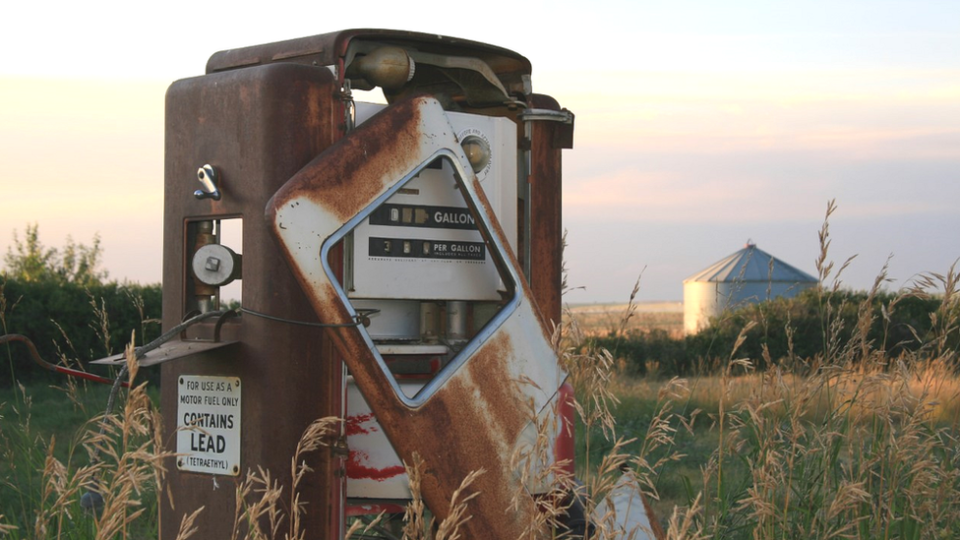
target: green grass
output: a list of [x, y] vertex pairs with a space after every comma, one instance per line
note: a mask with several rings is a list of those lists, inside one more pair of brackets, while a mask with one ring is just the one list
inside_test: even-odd
[[[0, 523], [16, 527], [16, 536], [24, 538], [92, 538], [96, 536], [98, 517], [80, 506], [80, 496], [90, 488], [87, 480], [96, 477], [109, 477], [109, 474], [89, 475], [82, 473], [91, 467], [90, 451], [100, 430], [99, 418], [103, 413], [110, 390], [107, 386], [63, 379], [60, 385], [39, 381], [27, 387], [0, 389], [0, 515], [4, 516]], [[139, 536], [152, 537], [156, 535], [155, 505], [155, 489], [144, 490], [137, 502], [155, 518], [136, 521], [129, 531]], [[124, 389], [114, 408], [115, 413], [123, 414], [126, 393]], [[101, 462], [108, 468], [113, 464], [109, 452], [101, 452]], [[159, 395], [154, 389], [148, 392], [155, 404]], [[39, 516], [47, 517], [48, 521], [38, 520]]]
[[[919, 539], [960, 538], [960, 357], [956, 343], [960, 332], [960, 277], [952, 270], [926, 284], [943, 292], [931, 332], [918, 347], [893, 356], [868, 336], [872, 321], [893, 309], [898, 297], [876, 308], [872, 290], [857, 307], [858, 321], [847, 342], [835, 339], [844, 323], [827, 309], [823, 315], [824, 355], [807, 358], [781, 357], [746, 358], [739, 349], [756, 323], [745, 324], [732, 349], [713, 362], [720, 370], [687, 379], [636, 379], [618, 371], [614, 355], [576, 339], [575, 328], [568, 331], [560, 356], [577, 394], [577, 472], [585, 487], [588, 514], [607, 494], [620, 470], [631, 469], [671, 538], [778, 540], [800, 538]], [[0, 484], [0, 535], [11, 524], [19, 538], [135, 538], [156, 536], [156, 490], [164, 457], [155, 402], [143, 388], [127, 391], [103, 436], [94, 420], [105, 404], [107, 388], [91, 386], [60, 389], [36, 384], [24, 392], [0, 392]], [[262, 516], [281, 517], [279, 485], [255, 474], [242, 482], [244, 538], [269, 538], [256, 530]], [[95, 516], [78, 507], [83, 490], [95, 480], [100, 482], [107, 501], [103, 512]], [[429, 525], [414, 526], [402, 538], [432, 538]], [[89, 462], [88, 452], [96, 446], [102, 459], [95, 466]], [[318, 432], [302, 449], [307, 453], [322, 440]], [[291, 524], [301, 507], [292, 504]], [[753, 372], [756, 365], [769, 366], [763, 372]]]
[[[824, 534], [842, 532], [858, 538], [954, 538], [960, 505], [951, 494], [960, 491], [960, 457], [957, 453], [959, 379], [952, 371], [929, 368], [897, 372], [844, 369], [826, 377], [802, 377], [776, 373], [696, 377], [682, 383], [614, 376], [607, 383], [616, 401], [610, 404], [616, 427], [614, 437], [607, 437], [597, 428], [586, 438], [582, 425], [578, 437], [579, 470], [596, 469], [612, 451], [623, 451], [633, 459], [643, 455], [651, 464], [663, 459], [650, 476], [659, 499], [652, 506], [665, 524], [676, 508], [688, 508], [702, 495], [698, 519], [706, 538], [752, 538], [759, 529], [761, 538], [793, 538], [809, 530]], [[21, 391], [0, 390], [0, 443], [4, 454], [0, 469], [0, 513], [26, 538], [33, 537], [37, 513], [52, 504], [43, 499], [48, 452], [54, 440], [53, 457], [74, 471], [90, 463], [81, 442], [105, 404], [109, 388], [92, 384], [72, 390], [39, 383]], [[66, 503], [60, 538], [93, 538], [96, 534], [95, 518], [79, 507], [79, 493]], [[127, 533], [139, 538], [156, 535], [155, 496], [150, 485], [139, 503], [147, 511], [131, 523]], [[651, 446], [651, 429], [665, 418], [673, 431], [665, 443]], [[615, 449], [616, 437], [633, 441]], [[726, 437], [721, 444], [721, 403]], [[764, 516], [761, 502], [773, 505]], [[845, 500], [842, 493], [857, 487]]]
[[[858, 538], [960, 538], [960, 505], [953, 494], [960, 492], [960, 378], [952, 368], [928, 364], [900, 367], [848, 365], [809, 376], [796, 376], [780, 371], [736, 376], [706, 376], [671, 382], [616, 377], [610, 385], [617, 402], [610, 407], [616, 421], [616, 437], [610, 437], [595, 428], [587, 438], [582, 423], [578, 433], [579, 471], [599, 468], [603, 457], [615, 449], [614, 438], [632, 441], [619, 450], [657, 464], [649, 474], [652, 507], [665, 525], [674, 510], [699, 505], [696, 518], [704, 538], [822, 538], [832, 536]], [[649, 451], [652, 429], [665, 420], [669, 427], [666, 441]]]

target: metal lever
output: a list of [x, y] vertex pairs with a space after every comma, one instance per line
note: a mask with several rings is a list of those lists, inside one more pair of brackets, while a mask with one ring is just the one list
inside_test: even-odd
[[198, 181], [202, 184], [203, 188], [194, 192], [194, 196], [200, 200], [210, 198], [217, 201], [221, 199], [221, 194], [217, 185], [218, 174], [215, 168], [208, 164], [204, 164], [197, 172]]

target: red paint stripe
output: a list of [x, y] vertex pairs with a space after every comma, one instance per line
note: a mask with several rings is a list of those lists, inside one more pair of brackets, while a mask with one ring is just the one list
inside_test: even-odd
[[362, 424], [375, 419], [373, 413], [369, 413], [353, 416], [348, 416], [345, 423], [345, 431], [347, 436], [367, 434], [377, 430], [376, 427], [365, 428]]
[[368, 460], [369, 456], [362, 451], [354, 450], [350, 450], [349, 455], [349, 459], [346, 465], [347, 475], [348, 479], [370, 479], [381, 482], [405, 473], [405, 468], [401, 465], [392, 466], [381, 469], [367, 466], [361, 462]]

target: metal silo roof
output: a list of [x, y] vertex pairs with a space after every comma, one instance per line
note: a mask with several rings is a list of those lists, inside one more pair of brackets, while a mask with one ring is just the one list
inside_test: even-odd
[[755, 244], [749, 243], [744, 248], [721, 260], [707, 268], [685, 279], [684, 283], [693, 281], [704, 282], [788, 282], [792, 283], [819, 282], [816, 278], [788, 264], [757, 248]]

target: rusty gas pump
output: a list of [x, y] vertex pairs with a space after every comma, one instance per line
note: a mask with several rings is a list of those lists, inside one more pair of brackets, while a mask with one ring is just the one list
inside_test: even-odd
[[[302, 433], [313, 420], [325, 417], [344, 419], [322, 449], [305, 457], [313, 472], [297, 487], [306, 507], [302, 526], [314, 538], [343, 538], [347, 517], [370, 513], [401, 513], [410, 493], [403, 466], [416, 452], [426, 465], [421, 488], [429, 509], [441, 519], [449, 510], [449, 497], [466, 474], [482, 468], [465, 533], [468, 538], [518, 537], [544, 488], [522, 480], [515, 470], [517, 450], [536, 438], [537, 419], [552, 413], [562, 417], [550, 433], [548, 460], [572, 468], [572, 436], [564, 427], [570, 390], [550, 344], [552, 326], [560, 322], [561, 252], [561, 149], [572, 147], [573, 115], [546, 96], [532, 93], [530, 61], [510, 50], [449, 37], [384, 30], [352, 30], [215, 53], [203, 76], [174, 82], [167, 93], [164, 226], [163, 321], [166, 329], [208, 313], [143, 361], [162, 363], [162, 411], [172, 452], [162, 493], [161, 539], [174, 539], [182, 516], [204, 505], [198, 538], [228, 538], [237, 505], [235, 487], [247, 470], [268, 469], [289, 489], [290, 461]], [[382, 88], [387, 105], [356, 103], [352, 91]], [[241, 285], [240, 308], [227, 309], [222, 288], [238, 280]], [[240, 232], [237, 245], [226, 241], [231, 230]]]

